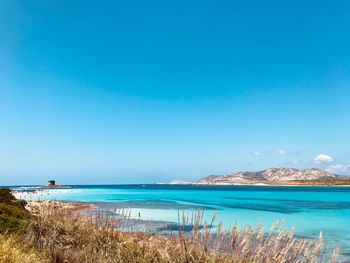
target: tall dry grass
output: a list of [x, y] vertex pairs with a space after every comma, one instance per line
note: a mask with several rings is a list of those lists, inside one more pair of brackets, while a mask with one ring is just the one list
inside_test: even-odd
[[36, 251], [25, 246], [20, 242], [20, 239], [13, 236], [0, 235], [0, 262], [3, 263], [49, 263], [49, 260], [45, 258], [45, 256], [40, 254]]
[[[36, 212], [39, 216], [30, 225], [24, 237], [24, 241], [44, 253], [51, 262], [60, 263], [66, 262], [73, 263], [112, 263], [117, 262], [124, 263], [133, 262], [185, 263], [196, 262], [250, 263], [276, 262], [281, 263], [308, 262], [336, 262], [337, 250], [328, 260], [323, 253], [324, 245], [322, 235], [316, 240], [301, 239], [294, 237], [294, 230], [288, 231], [284, 230], [280, 221], [273, 225], [268, 233], [264, 232], [261, 225], [255, 227], [249, 226], [240, 228], [236, 225], [224, 231], [222, 222], [215, 226], [215, 215], [209, 223], [204, 220], [201, 211], [189, 215], [184, 213], [179, 214], [179, 225], [176, 230], [169, 229], [170, 236], [165, 237], [146, 228], [143, 232], [132, 232], [132, 221], [128, 212], [122, 211], [100, 211], [92, 216], [83, 216], [68, 210], [48, 206]], [[121, 226], [129, 232], [123, 232], [118, 230]], [[190, 234], [186, 233], [187, 228], [191, 229]]]

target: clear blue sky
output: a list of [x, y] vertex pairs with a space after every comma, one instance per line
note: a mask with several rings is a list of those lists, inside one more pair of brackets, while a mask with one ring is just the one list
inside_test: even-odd
[[162, 182], [174, 179], [192, 180], [211, 174], [223, 174], [240, 170], [257, 170], [275, 166], [295, 167], [299, 168], [318, 167], [350, 175], [350, 1], [157, 1], [10, 1], [0, 1], [0, 184], [40, 184], [53, 177], [60, 183], [135, 183]]

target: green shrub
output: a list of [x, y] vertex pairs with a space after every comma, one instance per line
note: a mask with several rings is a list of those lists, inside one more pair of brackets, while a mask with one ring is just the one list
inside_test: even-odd
[[15, 206], [23, 210], [24, 210], [27, 203], [23, 200], [18, 200], [12, 195], [11, 190], [7, 189], [0, 189], [0, 203], [10, 205]]
[[31, 217], [30, 213], [25, 209], [26, 202], [22, 200], [17, 200], [11, 193], [10, 189], [0, 189], [0, 233], [10, 232], [10, 233], [23, 231], [28, 224]]

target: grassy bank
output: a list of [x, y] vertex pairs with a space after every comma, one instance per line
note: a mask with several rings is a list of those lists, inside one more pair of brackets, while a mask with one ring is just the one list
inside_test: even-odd
[[[24, 209], [25, 203], [14, 199], [8, 191], [2, 191], [4, 209], [0, 207], [0, 213], [5, 223], [1, 229], [0, 244], [0, 262], [50, 262], [61, 263], [65, 262], [74, 263], [112, 263], [157, 262], [161, 263], [204, 262], [242, 263], [259, 262], [335, 262], [336, 252], [332, 258], [325, 259], [323, 253], [322, 234], [319, 240], [296, 239], [292, 230], [288, 232], [282, 229], [280, 224], [275, 224], [266, 235], [263, 231], [262, 226], [240, 228], [236, 226], [224, 231], [219, 223], [214, 233], [212, 227], [215, 223], [215, 218], [210, 222], [205, 222], [202, 218], [200, 211], [189, 217], [179, 216], [180, 227], [170, 237], [166, 237], [148, 232], [127, 233], [115, 230], [121, 219], [106, 213], [99, 213], [91, 217], [81, 215], [49, 203], [39, 209], [32, 215]], [[191, 230], [191, 235], [185, 235], [183, 230], [189, 226]], [[7, 253], [3, 251], [11, 251]]]

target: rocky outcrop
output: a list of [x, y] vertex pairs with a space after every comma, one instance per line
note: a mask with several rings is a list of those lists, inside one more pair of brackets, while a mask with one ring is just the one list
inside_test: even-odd
[[196, 183], [201, 184], [251, 184], [260, 183], [279, 182], [283, 183], [284, 182], [310, 180], [339, 180], [344, 179], [343, 177], [338, 175], [332, 174], [322, 170], [314, 168], [301, 170], [293, 168], [272, 168], [256, 172], [239, 172], [227, 175], [219, 176], [214, 176], [212, 175], [201, 179]]

